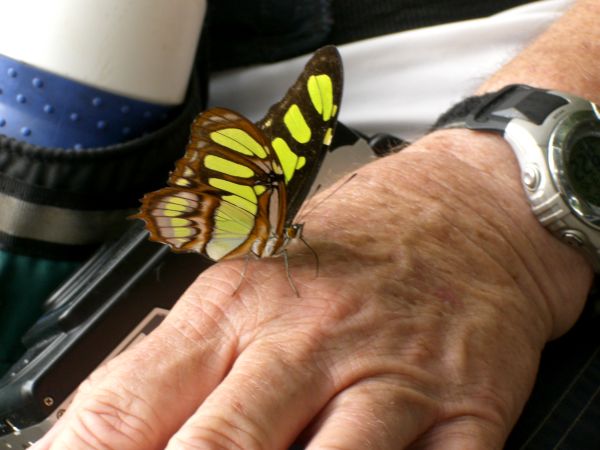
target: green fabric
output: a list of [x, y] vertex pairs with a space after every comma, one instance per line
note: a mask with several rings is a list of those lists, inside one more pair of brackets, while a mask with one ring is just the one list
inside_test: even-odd
[[0, 250], [0, 377], [22, 353], [24, 349], [20, 343], [20, 338], [41, 314], [43, 303], [50, 293], [71, 273], [79, 266], [80, 262], [52, 260], [13, 254]]

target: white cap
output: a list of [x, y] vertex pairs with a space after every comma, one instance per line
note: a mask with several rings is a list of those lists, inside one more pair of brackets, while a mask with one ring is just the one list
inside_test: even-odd
[[67, 78], [118, 94], [148, 102], [175, 106], [183, 101], [195, 56], [206, 8], [206, 0], [0, 0], [2, 23], [0, 27], [0, 54]]

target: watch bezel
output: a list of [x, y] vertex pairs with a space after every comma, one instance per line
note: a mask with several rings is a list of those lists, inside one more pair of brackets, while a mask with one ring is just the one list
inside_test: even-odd
[[556, 188], [565, 202], [577, 217], [591, 227], [600, 230], [600, 206], [595, 205], [583, 198], [575, 191], [569, 178], [568, 165], [571, 151], [575, 142], [586, 136], [596, 136], [600, 139], [600, 119], [594, 105], [590, 109], [576, 111], [569, 114], [557, 123], [549, 138], [547, 159], [551, 177]]

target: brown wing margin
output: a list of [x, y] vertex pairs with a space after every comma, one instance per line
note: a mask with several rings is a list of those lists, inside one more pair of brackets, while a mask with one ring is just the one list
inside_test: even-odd
[[130, 217], [143, 220], [150, 233], [150, 240], [169, 245], [174, 252], [182, 253], [195, 252], [205, 254], [205, 247], [212, 235], [214, 211], [219, 204], [219, 197], [197, 191], [169, 187], [147, 194], [143, 198], [139, 213]]
[[[272, 171], [273, 156], [269, 143], [262, 132], [250, 121], [236, 112], [223, 108], [212, 108], [200, 114], [192, 123], [190, 137], [184, 156], [176, 162], [175, 170], [171, 174], [168, 181], [169, 186], [191, 188], [200, 187], [208, 184], [208, 178], [216, 177], [244, 185], [269, 184], [268, 173]], [[244, 133], [259, 146], [264, 150], [264, 155], [245, 154], [216, 142], [211, 136], [212, 133], [218, 133], [224, 129], [237, 129]], [[205, 160], [210, 155], [219, 157], [248, 168], [252, 172], [252, 176], [243, 177], [212, 170], [206, 165]], [[244, 148], [244, 142], [237, 142], [240, 147]], [[236, 143], [232, 138], [232, 143]]]

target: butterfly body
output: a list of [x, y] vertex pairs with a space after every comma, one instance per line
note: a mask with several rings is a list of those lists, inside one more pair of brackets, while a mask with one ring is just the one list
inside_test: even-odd
[[168, 180], [169, 187], [148, 194], [143, 198], [140, 213], [134, 216], [145, 221], [152, 240], [168, 244], [174, 252], [198, 252], [216, 261], [251, 254], [260, 258], [285, 254], [286, 246], [294, 239], [301, 237], [303, 225], [294, 223], [294, 219], [312, 184], [327, 150], [334, 130], [341, 97], [341, 61], [335, 47], [325, 47], [315, 53], [300, 76], [281, 101], [272, 106], [265, 117], [256, 124], [235, 112], [224, 108], [213, 108], [200, 114], [192, 123], [190, 139], [183, 157], [178, 161]]

